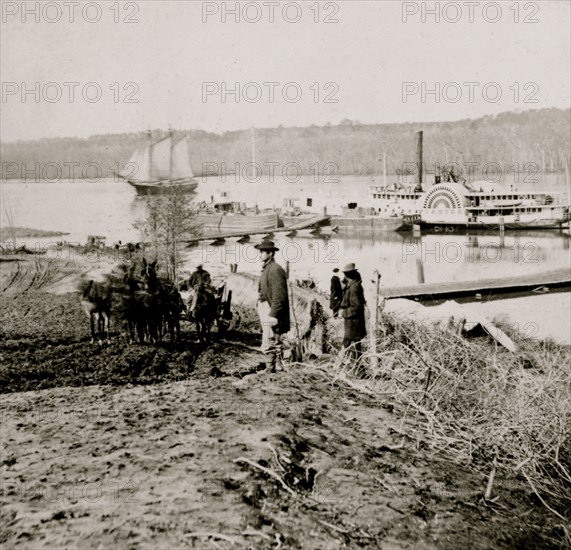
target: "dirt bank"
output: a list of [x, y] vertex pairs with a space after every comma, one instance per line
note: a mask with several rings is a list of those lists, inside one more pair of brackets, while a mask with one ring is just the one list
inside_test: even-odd
[[217, 341], [205, 349], [196, 345], [190, 327], [184, 327], [184, 340], [178, 346], [127, 346], [116, 333], [113, 345], [101, 348], [88, 343], [88, 325], [74, 294], [45, 292], [56, 283], [61, 290], [74, 274], [70, 272], [46, 275], [49, 285], [30, 280], [30, 273], [1, 295], [0, 379], [2, 394], [1, 434], [2, 452], [0, 542], [5, 548], [322, 548], [440, 548], [562, 548], [562, 535], [525, 484], [495, 480], [496, 502], [482, 500], [488, 476], [453, 462], [446, 454], [430, 451], [422, 437], [413, 436], [405, 414], [387, 395], [370, 396], [334, 379], [323, 365], [289, 365], [285, 372], [274, 374], [259, 369], [257, 328], [245, 310], [241, 333], [228, 336], [233, 342]]
[[[0, 540], [9, 547], [34, 548], [185, 548], [196, 538], [196, 548], [229, 548], [231, 538], [238, 548], [483, 548], [548, 547], [535, 523], [517, 516], [534, 512], [534, 506], [518, 488], [497, 488], [505, 497], [495, 506], [480, 502], [486, 480], [426, 451], [421, 442], [399, 436], [403, 427], [389, 404], [359, 394], [340, 384], [330, 384], [324, 376], [305, 367], [283, 373], [234, 376], [237, 348], [223, 354], [207, 351], [197, 364], [195, 377], [188, 381], [140, 387], [114, 387], [65, 388], [9, 395], [3, 398], [3, 531]], [[283, 480], [283, 484], [252, 464], [272, 470]], [[241, 366], [256, 358], [239, 353]], [[194, 537], [190, 533], [217, 533], [210, 542], [205, 534]]]

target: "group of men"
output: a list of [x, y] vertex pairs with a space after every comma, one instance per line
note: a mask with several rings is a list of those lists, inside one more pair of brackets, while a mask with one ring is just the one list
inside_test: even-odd
[[[262, 342], [261, 349], [266, 357], [266, 366], [272, 373], [281, 370], [282, 342], [283, 335], [290, 331], [290, 309], [287, 276], [286, 272], [275, 260], [275, 253], [280, 249], [271, 241], [264, 241], [254, 247], [261, 252], [262, 272], [259, 282], [257, 310], [262, 329]], [[349, 350], [354, 359], [361, 355], [361, 341], [366, 335], [365, 312], [365, 301], [361, 277], [354, 263], [349, 263], [343, 269], [344, 279], [339, 278], [339, 269], [335, 267], [331, 283], [330, 304], [334, 317], [338, 317], [340, 312], [344, 322], [344, 332], [343, 347]], [[201, 264], [188, 280], [188, 286], [192, 289], [202, 285], [211, 285], [210, 275], [203, 268]]]

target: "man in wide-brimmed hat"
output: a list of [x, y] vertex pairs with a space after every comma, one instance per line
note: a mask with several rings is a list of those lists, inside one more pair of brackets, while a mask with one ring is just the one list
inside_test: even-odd
[[259, 284], [258, 312], [262, 328], [262, 350], [267, 358], [267, 365], [271, 371], [275, 372], [277, 367], [281, 367], [281, 360], [282, 346], [281, 337], [290, 330], [290, 321], [287, 277], [284, 269], [274, 261], [275, 252], [278, 250], [273, 241], [264, 241], [254, 247], [260, 251], [263, 264], [263, 269]]
[[343, 344], [344, 348], [351, 348], [351, 356], [357, 360], [362, 352], [361, 341], [366, 336], [365, 311], [365, 302], [364, 294], [361, 282], [361, 277], [354, 263], [349, 263], [344, 267], [343, 272], [345, 276], [346, 285], [344, 290], [340, 308], [344, 322], [344, 337]]

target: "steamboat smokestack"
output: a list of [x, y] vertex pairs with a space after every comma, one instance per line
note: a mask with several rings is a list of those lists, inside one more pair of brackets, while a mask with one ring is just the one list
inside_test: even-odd
[[416, 151], [417, 157], [416, 161], [417, 165], [417, 175], [416, 184], [420, 186], [423, 181], [423, 131], [416, 132]]

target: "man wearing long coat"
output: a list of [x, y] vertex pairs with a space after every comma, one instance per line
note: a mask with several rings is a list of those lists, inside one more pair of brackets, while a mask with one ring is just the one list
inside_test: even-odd
[[275, 262], [274, 255], [278, 249], [272, 241], [265, 241], [255, 247], [260, 251], [263, 264], [263, 269], [259, 284], [258, 312], [262, 329], [262, 350], [267, 358], [267, 365], [271, 371], [275, 372], [281, 358], [282, 348], [282, 335], [290, 331], [290, 319], [287, 277], [283, 268]]
[[361, 345], [362, 339], [366, 336], [365, 307], [366, 302], [361, 282], [361, 277], [356, 268], [354, 262], [346, 265], [343, 270], [345, 277], [346, 283], [341, 304], [341, 310], [344, 321], [344, 337], [343, 344], [344, 348], [352, 347], [356, 353], [352, 354], [355, 358], [359, 358], [362, 350]]

